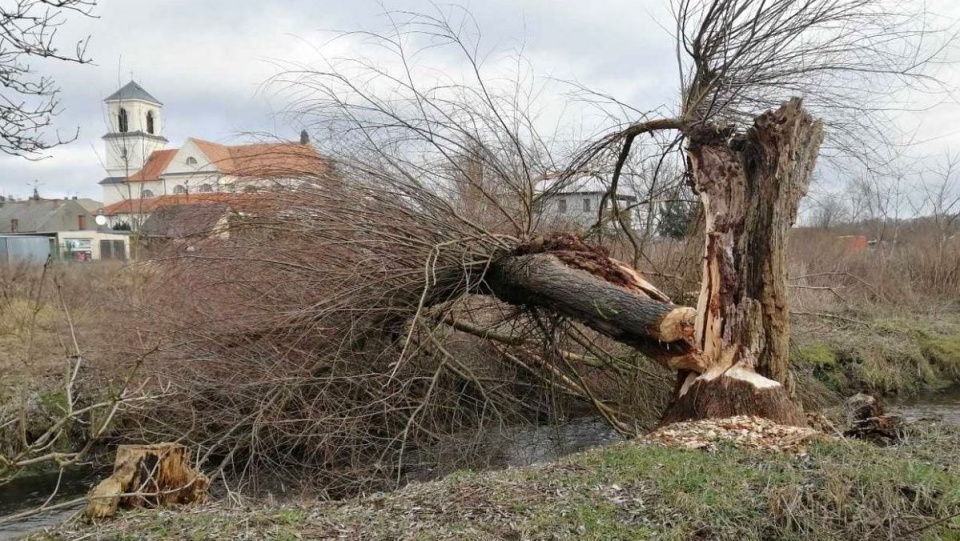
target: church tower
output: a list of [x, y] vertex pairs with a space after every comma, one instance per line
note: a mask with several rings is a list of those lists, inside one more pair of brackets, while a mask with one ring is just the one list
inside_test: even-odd
[[162, 135], [163, 123], [161, 116], [162, 103], [151, 95], [135, 82], [131, 81], [105, 99], [109, 131], [103, 138], [105, 142], [105, 163], [108, 177], [100, 184], [118, 183], [140, 170], [152, 152], [163, 148], [169, 141]]

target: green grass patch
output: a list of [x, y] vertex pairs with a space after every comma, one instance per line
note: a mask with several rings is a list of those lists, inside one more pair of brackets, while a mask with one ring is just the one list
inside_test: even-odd
[[806, 321], [794, 326], [792, 360], [795, 369], [802, 374], [808, 374], [839, 394], [850, 394], [860, 391], [881, 394], [910, 395], [926, 389], [936, 388], [960, 381], [960, 320], [955, 316], [916, 315], [909, 318], [881, 318], [869, 321], [869, 325], [842, 325], [832, 322], [812, 324]]

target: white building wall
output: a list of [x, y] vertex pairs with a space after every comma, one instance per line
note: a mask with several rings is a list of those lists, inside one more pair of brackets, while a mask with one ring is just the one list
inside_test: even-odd
[[101, 240], [122, 240], [124, 244], [125, 256], [128, 260], [130, 256], [130, 235], [121, 233], [115, 233], [92, 231], [79, 231], [77, 232], [61, 232], [57, 233], [57, 242], [60, 249], [64, 252], [68, 247], [76, 247], [77, 251], [86, 251], [88, 247], [93, 260], [101, 260], [100, 243]]
[[128, 200], [130, 197], [129, 185], [123, 183], [118, 184], [107, 184], [103, 185], [103, 195], [102, 193], [103, 204], [105, 207], [118, 202]]
[[167, 167], [165, 174], [171, 175], [205, 173], [216, 173], [220, 171], [215, 164], [210, 163], [209, 159], [199, 148], [192, 139], [188, 139], [178, 150]]
[[[165, 175], [164, 180], [167, 195], [174, 195], [178, 193], [198, 194], [205, 191], [214, 192], [221, 191], [219, 181], [221, 176], [217, 173], [213, 173], [202, 172], [198, 173], [179, 175]], [[179, 191], [177, 187], [182, 187], [183, 191]], [[204, 189], [209, 187], [209, 191]]]
[[119, 114], [121, 108], [126, 109], [128, 122], [128, 132], [136, 132], [141, 131], [148, 134], [147, 113], [152, 112], [154, 116], [154, 135], [162, 135], [163, 131], [163, 126], [160, 112], [161, 107], [151, 103], [139, 100], [124, 100], [120, 101], [112, 101], [107, 103], [109, 123], [108, 124], [110, 133], [120, 133]]
[[[568, 193], [551, 195], [543, 200], [540, 213], [541, 219], [558, 226], [586, 228], [593, 226], [597, 221], [601, 202], [604, 194], [593, 192], [585, 193]], [[619, 204], [621, 209], [631, 204], [633, 200], [625, 200], [622, 195]], [[608, 200], [606, 206], [607, 210], [612, 208], [612, 202]], [[638, 225], [634, 218], [635, 212], [630, 215], [634, 225]]]
[[[141, 132], [147, 134], [147, 113], [152, 112], [154, 116], [154, 136], [161, 136], [163, 127], [159, 106], [138, 100], [108, 101], [107, 110], [109, 133], [110, 137], [105, 138], [105, 156], [107, 175], [111, 177], [128, 176], [140, 170], [152, 152], [163, 148], [165, 144], [163, 140], [139, 134]], [[127, 110], [128, 128], [126, 132], [120, 132], [120, 108]]]

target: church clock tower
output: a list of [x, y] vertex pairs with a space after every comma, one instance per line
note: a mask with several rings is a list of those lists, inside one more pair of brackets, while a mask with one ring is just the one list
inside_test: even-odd
[[[100, 184], [104, 185], [105, 200], [115, 199], [115, 196], [138, 197], [138, 194], [120, 194], [123, 180], [141, 169], [152, 152], [163, 148], [169, 141], [162, 135], [163, 123], [161, 115], [162, 103], [151, 95], [138, 84], [132, 81], [105, 99], [109, 131], [103, 138], [105, 142], [105, 162], [107, 177]], [[112, 186], [118, 194], [107, 193]]]

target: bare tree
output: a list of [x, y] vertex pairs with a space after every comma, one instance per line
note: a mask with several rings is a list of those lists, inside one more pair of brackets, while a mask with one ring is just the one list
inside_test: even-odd
[[922, 201], [919, 212], [930, 216], [934, 221], [941, 245], [955, 235], [960, 224], [960, 155], [954, 154], [945, 154], [938, 167], [928, 171], [921, 175], [923, 193], [920, 197]]
[[932, 289], [942, 291], [948, 294], [956, 289], [956, 285], [960, 279], [960, 204], [960, 156], [947, 153], [936, 166], [923, 171], [920, 176], [920, 193], [916, 196], [920, 203], [915, 205], [914, 212], [921, 216], [915, 221], [931, 223], [935, 239], [931, 251], [924, 254], [932, 264], [930, 268]]
[[856, 211], [853, 215], [853, 219], [861, 222], [869, 228], [872, 237], [879, 242], [896, 241], [899, 230], [899, 222], [908, 202], [908, 195], [906, 187], [906, 175], [901, 169], [884, 172], [867, 170], [850, 180], [847, 191]]
[[845, 202], [838, 193], [826, 192], [813, 200], [813, 206], [811, 220], [811, 226], [825, 230], [829, 230], [834, 228], [850, 219], [850, 210]]
[[43, 59], [51, 59], [82, 64], [91, 62], [86, 53], [89, 38], [76, 44], [72, 50], [63, 52], [59, 49], [56, 38], [57, 32], [71, 14], [91, 16], [96, 0], [16, 0], [0, 5], [0, 83], [4, 89], [0, 93], [0, 151], [17, 156], [36, 157], [45, 150], [72, 140], [75, 136], [64, 139], [58, 133], [54, 142], [46, 138], [44, 134], [60, 111], [59, 94], [60, 90], [53, 78], [37, 73], [31, 62]]

